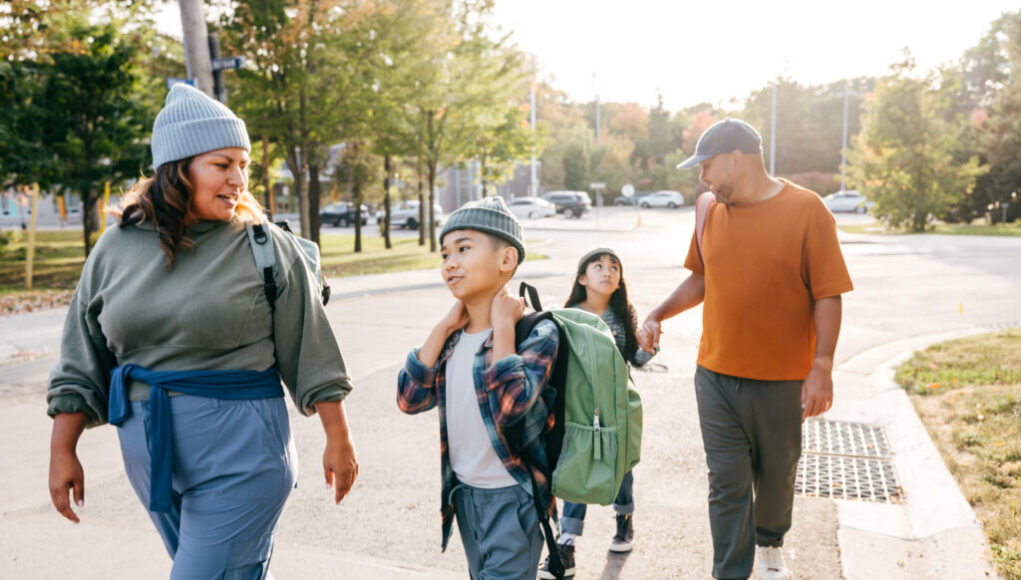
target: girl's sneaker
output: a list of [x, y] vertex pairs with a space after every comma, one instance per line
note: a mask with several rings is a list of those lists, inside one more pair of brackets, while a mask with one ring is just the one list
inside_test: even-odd
[[[575, 545], [567, 545], [557, 544], [557, 547], [561, 562], [565, 571], [564, 577], [570, 577], [574, 575], [576, 570], [575, 561]], [[556, 576], [549, 571], [550, 561], [549, 555], [539, 567], [537, 577], [542, 580], [555, 580]]]
[[632, 514], [618, 515], [616, 517], [617, 531], [609, 546], [609, 550], [613, 552], [628, 552], [632, 550], [633, 540], [633, 522]]

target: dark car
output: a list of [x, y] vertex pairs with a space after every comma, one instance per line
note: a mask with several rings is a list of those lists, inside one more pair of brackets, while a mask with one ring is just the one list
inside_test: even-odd
[[633, 206], [638, 204], [640, 199], [653, 193], [644, 191], [642, 192], [636, 192], [630, 197], [624, 196], [620, 196], [614, 199], [613, 205], [622, 206]]
[[[320, 213], [320, 224], [331, 224], [335, 226], [346, 227], [354, 223], [355, 217], [354, 204], [349, 202], [341, 202], [327, 205]], [[368, 205], [362, 203], [361, 210], [361, 221], [362, 225], [367, 224], [370, 213], [370, 209]]]
[[578, 191], [554, 191], [543, 195], [542, 198], [554, 205], [557, 212], [566, 216], [580, 218], [583, 214], [591, 209], [591, 201], [587, 193]]

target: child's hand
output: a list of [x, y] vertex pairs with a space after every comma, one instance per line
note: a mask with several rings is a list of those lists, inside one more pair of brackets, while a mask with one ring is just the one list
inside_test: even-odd
[[659, 345], [661, 330], [660, 323], [654, 320], [647, 319], [638, 330], [636, 339], [637, 338], [640, 348], [650, 354], [656, 354], [659, 349]]
[[523, 316], [525, 306], [523, 298], [514, 297], [509, 293], [505, 287], [494, 297], [491, 309], [491, 319], [494, 328], [502, 327], [507, 328], [513, 328], [519, 319]]
[[456, 300], [454, 305], [443, 319], [438, 323], [437, 328], [441, 329], [447, 337], [464, 328], [469, 323], [469, 316], [464, 304], [461, 300]]

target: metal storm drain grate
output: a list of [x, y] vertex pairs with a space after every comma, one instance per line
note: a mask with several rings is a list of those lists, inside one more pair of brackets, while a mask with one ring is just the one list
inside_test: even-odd
[[802, 454], [797, 469], [795, 493], [804, 496], [895, 503], [902, 503], [902, 490], [898, 484], [890, 456], [889, 444], [881, 427], [862, 423], [836, 422], [813, 418], [803, 424], [802, 441]]

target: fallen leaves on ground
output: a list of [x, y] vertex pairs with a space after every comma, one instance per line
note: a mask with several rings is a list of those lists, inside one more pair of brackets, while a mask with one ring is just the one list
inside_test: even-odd
[[0, 317], [13, 316], [43, 310], [66, 307], [70, 303], [73, 292], [69, 290], [41, 290], [37, 291], [29, 291], [0, 294]]

